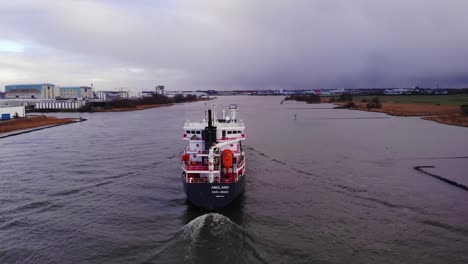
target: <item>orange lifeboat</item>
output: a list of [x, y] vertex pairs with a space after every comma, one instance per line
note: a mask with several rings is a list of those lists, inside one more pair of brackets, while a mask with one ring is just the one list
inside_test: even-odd
[[233, 159], [233, 154], [231, 150], [229, 149], [225, 149], [222, 154], [223, 167], [227, 169], [232, 167]]
[[182, 161], [184, 161], [185, 162], [190, 160], [190, 155], [188, 154], [184, 154], [182, 157]]

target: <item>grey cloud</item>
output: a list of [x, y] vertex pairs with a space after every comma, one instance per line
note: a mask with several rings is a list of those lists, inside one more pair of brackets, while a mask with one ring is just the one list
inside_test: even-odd
[[[330, 0], [264, 1], [219, 1], [211, 0], [189, 1], [22, 1], [18, 3], [0, 4], [0, 37], [39, 45], [37, 53], [18, 55], [10, 60], [27, 73], [29, 79], [49, 76], [51, 80], [74, 81], [95, 79], [97, 85], [113, 87], [125, 86], [143, 89], [163, 82], [171, 89], [198, 89], [261, 88], [383, 87], [420, 85], [467, 86], [468, 66], [468, 19], [464, 12], [468, 9], [468, 2], [463, 0], [441, 1], [437, 0], [349, 1]], [[37, 62], [49, 59], [51, 72], [32, 66], [28, 68], [20, 67], [26, 62]], [[123, 68], [142, 68], [141, 72], [119, 72]]]

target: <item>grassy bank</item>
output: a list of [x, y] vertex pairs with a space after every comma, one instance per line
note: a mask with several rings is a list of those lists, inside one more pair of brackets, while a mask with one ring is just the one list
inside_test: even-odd
[[[468, 115], [466, 107], [463, 106], [468, 104], [468, 95], [406, 95], [402, 96], [359, 96], [353, 97], [345, 102], [335, 102], [341, 108], [347, 108], [355, 110], [379, 112], [397, 116], [422, 116], [424, 120], [429, 120], [445, 124], [468, 127]], [[328, 98], [328, 102], [334, 102], [333, 98]], [[322, 98], [322, 101], [327, 102], [327, 98]]]
[[441, 115], [437, 116], [423, 117], [423, 119], [433, 121], [444, 124], [451, 125], [459, 126], [468, 127], [468, 116], [458, 115]]
[[461, 109], [459, 106], [449, 105], [435, 105], [420, 103], [405, 103], [385, 102], [381, 102], [379, 108], [369, 108], [367, 102], [355, 101], [353, 99], [353, 106], [348, 108], [356, 110], [370, 111], [375, 112], [380, 112], [396, 116], [427, 116], [448, 115], [461, 114]]
[[69, 118], [61, 118], [41, 116], [34, 116], [32, 117], [24, 118], [8, 120], [4, 121], [0, 121], [0, 133], [4, 133], [13, 131], [18, 130], [35, 128], [45, 126], [61, 124], [73, 123], [75, 119]]
[[[403, 103], [408, 104], [419, 104], [442, 105], [448, 105], [455, 106], [468, 105], [468, 95], [386, 95], [382, 96], [377, 96], [381, 102]], [[353, 96], [353, 101], [368, 101], [372, 100], [375, 96]], [[323, 97], [324, 100], [330, 99], [332, 97]]]

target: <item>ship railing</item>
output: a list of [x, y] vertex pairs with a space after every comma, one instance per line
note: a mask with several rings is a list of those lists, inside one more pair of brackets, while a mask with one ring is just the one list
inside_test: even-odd
[[189, 183], [207, 183], [208, 181], [209, 180], [205, 177], [200, 177], [202, 178], [186, 178], [186, 182]]
[[225, 183], [234, 183], [238, 181], [237, 176], [236, 178], [232, 178], [222, 179], [222, 181], [220, 182]]
[[[192, 164], [189, 162], [182, 162], [183, 168], [188, 171], [209, 171], [209, 169], [208, 165]], [[215, 174], [218, 170], [219, 172], [219, 165], [214, 165], [214, 171], [213, 171]]]
[[237, 137], [222, 137], [217, 140], [221, 142], [227, 141], [234, 140], [245, 140], [245, 137], [239, 136], [235, 136]]
[[209, 151], [202, 150], [198, 150], [186, 148], [185, 151], [188, 154], [205, 154], [205, 155], [209, 154]]
[[[201, 154], [208, 155], [210, 151], [202, 150], [191, 149], [188, 147], [185, 148], [185, 153], [188, 154]], [[236, 149], [232, 151], [235, 154], [240, 154], [242, 153], [239, 148]], [[220, 151], [216, 151], [218, 152], [214, 152], [214, 156], [216, 157], [220, 156]]]
[[[239, 178], [237, 173], [233, 173], [233, 176], [229, 178], [221, 178], [221, 183], [234, 183], [238, 181], [239, 179]], [[218, 181], [219, 183], [219, 178]]]
[[[200, 178], [194, 177], [190, 177], [186, 176], [184, 180], [188, 183], [207, 183], [209, 182], [208, 177], [198, 177]], [[219, 176], [215, 176], [213, 179], [215, 184], [216, 183], [234, 183], [238, 181], [238, 177], [237, 176], [233, 178], [223, 178]]]
[[207, 122], [202, 121], [196, 122], [198, 121], [188, 121], [184, 123], [184, 128], [200, 128], [200, 126], [205, 127], [207, 124]]
[[237, 164], [233, 166], [237, 167], [234, 169], [237, 170], [237, 169], [242, 167], [243, 165], [244, 167], [245, 160], [243, 159]]

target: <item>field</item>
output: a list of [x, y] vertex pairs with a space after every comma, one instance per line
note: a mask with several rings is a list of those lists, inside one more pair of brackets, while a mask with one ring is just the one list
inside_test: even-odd
[[381, 95], [379, 96], [353, 96], [353, 101], [359, 101], [363, 99], [371, 100], [372, 98], [377, 97], [379, 98], [381, 102], [409, 103], [411, 104], [416, 103], [428, 104], [437, 105], [448, 105], [453, 106], [468, 105], [468, 95]]

